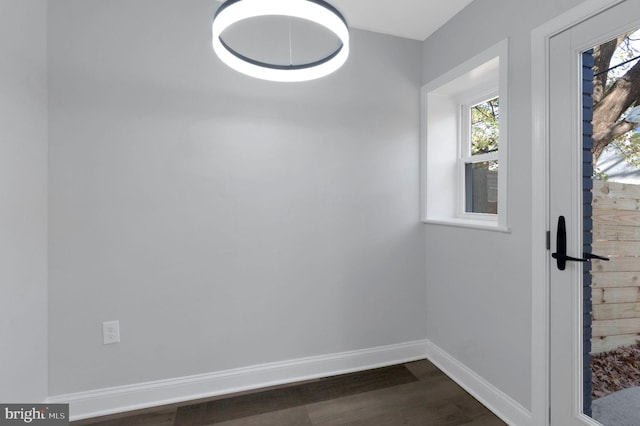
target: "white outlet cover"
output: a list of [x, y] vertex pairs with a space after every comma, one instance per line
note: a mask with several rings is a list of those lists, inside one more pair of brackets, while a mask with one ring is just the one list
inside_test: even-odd
[[107, 322], [103, 322], [103, 344], [110, 344], [119, 343], [120, 341], [119, 321], [109, 321]]

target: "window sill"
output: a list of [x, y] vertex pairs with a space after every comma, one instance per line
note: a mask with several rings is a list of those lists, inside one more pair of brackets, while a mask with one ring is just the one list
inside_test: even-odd
[[439, 225], [473, 229], [493, 231], [497, 232], [510, 233], [511, 231], [508, 226], [501, 225], [495, 221], [479, 220], [456, 218], [444, 218], [442, 219], [424, 219], [421, 221], [425, 224]]

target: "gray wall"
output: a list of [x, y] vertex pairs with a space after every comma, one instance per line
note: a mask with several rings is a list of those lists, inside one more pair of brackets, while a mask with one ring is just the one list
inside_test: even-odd
[[[424, 243], [418, 201], [419, 90], [421, 83], [421, 43], [357, 30], [352, 30], [352, 56], [345, 67], [330, 77], [312, 82], [288, 85], [258, 81], [238, 74], [220, 63], [210, 47], [210, 22], [217, 3], [209, 0], [58, 0], [49, 4], [50, 218], [50, 390], [52, 395], [208, 372], [423, 339], [426, 335]], [[101, 322], [120, 319], [122, 343], [102, 346]]]
[[2, 343], [0, 353], [0, 402], [43, 401], [47, 394], [47, 260], [46, 256], [47, 218], [46, 198], [47, 134], [46, 0], [1, 0], [0, 5], [0, 283], [2, 290], [0, 301], [0, 336]]
[[[218, 62], [209, 45], [209, 26], [215, 2], [159, 0], [60, 0], [49, 3], [49, 255], [49, 354], [51, 395], [153, 380], [415, 340], [426, 337], [526, 407], [530, 407], [531, 252], [530, 205], [530, 30], [580, 1], [538, 1], [476, 0], [423, 44], [354, 30], [352, 56], [345, 68], [324, 80], [283, 86], [242, 77]], [[0, 9], [0, 129], [0, 188], [1, 280], [10, 297], [0, 298], [2, 336], [12, 343], [2, 348], [0, 400], [40, 400], [47, 394], [46, 175], [47, 123], [46, 0], [1, 0]], [[506, 37], [510, 38], [511, 117], [509, 202], [511, 234], [418, 224], [418, 87]], [[102, 346], [100, 323], [119, 318], [123, 337], [120, 345]]]
[[423, 82], [427, 83], [452, 68], [506, 38], [510, 39], [509, 59], [510, 103], [509, 167], [508, 196], [511, 233], [507, 234], [430, 225], [426, 226], [424, 232], [427, 243], [428, 297], [426, 306], [429, 339], [528, 409], [531, 405], [531, 225], [531, 48], [531, 30], [581, 1], [540, 0], [535, 2], [520, 0], [476, 0], [424, 42], [423, 50]]

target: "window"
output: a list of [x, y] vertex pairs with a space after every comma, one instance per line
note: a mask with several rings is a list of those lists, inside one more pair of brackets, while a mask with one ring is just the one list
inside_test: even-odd
[[507, 59], [508, 45], [506, 40], [425, 85], [422, 90], [423, 114], [421, 165], [422, 193], [422, 221], [431, 223], [507, 231], [507, 134], [508, 97], [507, 92]]
[[498, 211], [498, 174], [499, 160], [498, 156], [499, 142], [499, 97], [493, 97], [471, 106], [463, 105], [461, 112], [461, 122], [464, 127], [461, 139], [461, 149], [460, 168], [463, 175], [460, 181], [462, 185], [460, 192], [464, 198], [462, 202], [464, 214], [491, 214], [496, 215]]

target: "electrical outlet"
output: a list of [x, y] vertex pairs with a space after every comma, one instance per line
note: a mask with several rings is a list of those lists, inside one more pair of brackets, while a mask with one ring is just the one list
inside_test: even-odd
[[103, 322], [103, 344], [110, 344], [119, 343], [120, 341], [119, 321], [110, 321], [108, 322]]

